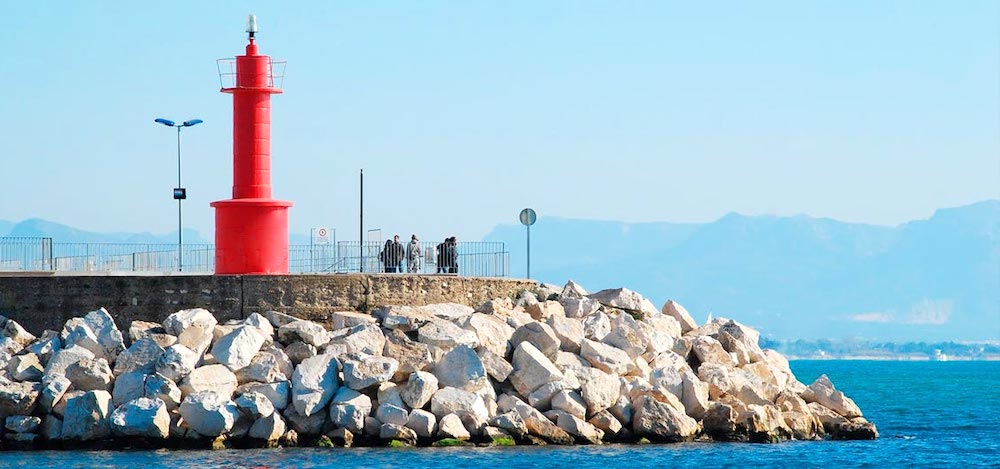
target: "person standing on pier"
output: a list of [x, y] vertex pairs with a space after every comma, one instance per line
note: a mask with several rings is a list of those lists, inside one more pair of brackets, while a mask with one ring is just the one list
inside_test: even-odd
[[411, 237], [411, 241], [407, 247], [406, 257], [407, 261], [408, 273], [420, 273], [421, 254], [421, 250], [418, 238], [414, 233]]

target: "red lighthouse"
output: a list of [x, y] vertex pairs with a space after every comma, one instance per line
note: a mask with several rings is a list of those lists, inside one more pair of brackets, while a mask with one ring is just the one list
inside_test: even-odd
[[[215, 274], [287, 274], [289, 262], [288, 241], [288, 211], [292, 202], [271, 199], [270, 104], [271, 95], [281, 93], [280, 84], [274, 81], [282, 79], [284, 62], [275, 62], [268, 56], [259, 54], [254, 36], [257, 31], [256, 18], [251, 14], [247, 21], [248, 44], [244, 55], [219, 61], [222, 92], [233, 94], [233, 176], [232, 199], [213, 202], [211, 206], [215, 208]], [[223, 63], [231, 66], [235, 61], [235, 71], [224, 72]]]

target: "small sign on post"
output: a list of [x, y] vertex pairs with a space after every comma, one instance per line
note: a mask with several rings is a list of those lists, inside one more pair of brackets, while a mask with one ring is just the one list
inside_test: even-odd
[[312, 238], [313, 244], [330, 244], [330, 232], [329, 228], [325, 227], [312, 228]]
[[526, 227], [527, 262], [527, 273], [526, 278], [531, 279], [530, 272], [530, 226], [534, 224], [537, 218], [536, 212], [530, 208], [525, 208], [520, 212], [519, 217], [520, 223]]

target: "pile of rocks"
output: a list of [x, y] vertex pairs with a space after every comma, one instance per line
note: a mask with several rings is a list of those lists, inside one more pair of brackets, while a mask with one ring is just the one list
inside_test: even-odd
[[515, 299], [494, 299], [475, 309], [457, 304], [380, 307], [372, 313], [334, 312], [328, 325], [305, 321], [277, 312], [254, 314], [242, 321], [221, 324], [205, 309], [188, 309], [171, 314], [162, 324], [134, 321], [123, 334], [104, 308], [68, 321], [61, 331], [46, 331], [36, 338], [14, 321], [0, 316], [0, 418], [4, 423], [3, 443], [7, 447], [46, 447], [114, 441], [151, 445], [238, 445], [253, 446], [417, 444], [474, 442], [492, 444], [598, 444], [606, 442], [713, 440], [773, 442], [788, 439], [877, 438], [877, 431], [856, 406], [824, 376], [808, 387], [796, 380], [783, 356], [759, 347], [757, 332], [737, 322], [719, 318], [699, 327], [683, 307], [670, 300], [659, 310], [637, 293], [621, 288], [589, 294], [571, 280], [560, 292], [544, 285]]

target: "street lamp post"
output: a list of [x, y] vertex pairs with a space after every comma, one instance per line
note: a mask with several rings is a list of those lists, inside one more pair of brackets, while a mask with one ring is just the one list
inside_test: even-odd
[[181, 129], [185, 127], [190, 127], [204, 122], [199, 119], [194, 119], [179, 123], [166, 119], [158, 118], [153, 121], [169, 127], [173, 127], [177, 129], [177, 170], [178, 182], [177, 187], [173, 189], [173, 198], [178, 201], [178, 271], [183, 271], [182, 232], [182, 208], [181, 204], [182, 200], [186, 199], [186, 189], [182, 187], [181, 178]]

